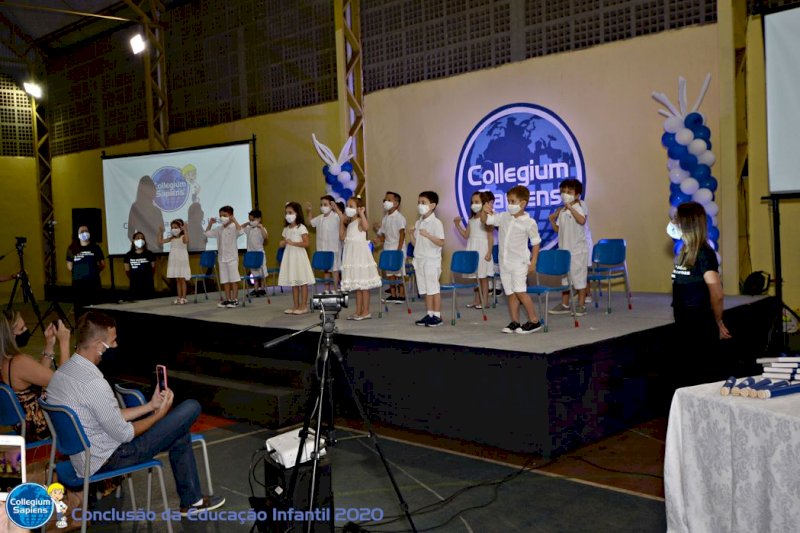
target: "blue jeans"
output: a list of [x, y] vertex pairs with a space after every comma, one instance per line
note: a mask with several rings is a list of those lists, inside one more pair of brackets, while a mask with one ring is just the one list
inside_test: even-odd
[[175, 407], [163, 418], [154, 424], [151, 428], [127, 443], [121, 444], [98, 471], [98, 473], [135, 465], [154, 458], [158, 453], [169, 450], [169, 458], [179, 497], [181, 508], [187, 508], [202, 498], [201, 489], [194, 455], [190, 439], [190, 428], [201, 412], [200, 404], [195, 400], [186, 400]]

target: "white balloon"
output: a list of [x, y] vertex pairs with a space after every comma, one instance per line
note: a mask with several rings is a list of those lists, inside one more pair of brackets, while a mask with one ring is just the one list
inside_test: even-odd
[[343, 185], [347, 185], [350, 181], [351, 177], [350, 173], [345, 171], [341, 171], [337, 177], [338, 181]]
[[680, 164], [679, 160], [669, 159], [668, 160], [667, 165], [667, 169], [670, 170], [677, 169], [675, 168], [680, 168]]
[[712, 225], [716, 227], [718, 223], [717, 217], [715, 216], [709, 216], [709, 217], [711, 221]]
[[332, 175], [337, 176], [339, 175], [341, 171], [341, 167], [337, 162], [329, 166], [329, 171]]
[[689, 153], [693, 155], [698, 156], [707, 151], [707, 146], [706, 142], [702, 139], [694, 139], [689, 143], [688, 148]]
[[694, 135], [692, 131], [687, 128], [683, 128], [675, 134], [676, 142], [681, 145], [685, 146], [690, 144], [694, 139]]
[[716, 216], [719, 210], [719, 209], [718, 205], [714, 202], [713, 201], [704, 205], [705, 210], [707, 215], [714, 217]]
[[351, 192], [355, 192], [355, 190], [357, 185], [357, 181], [355, 180], [351, 180], [346, 184], [344, 185], [346, 189], [350, 190]]
[[689, 173], [685, 170], [680, 168], [677, 168], [670, 171], [669, 177], [671, 182], [677, 184], [681, 183], [685, 179], [689, 177]]
[[714, 164], [716, 160], [715, 156], [711, 150], [707, 150], [698, 156], [698, 163], [706, 165], [710, 167]]
[[699, 190], [699, 182], [695, 178], [689, 177], [680, 182], [680, 188], [681, 192], [688, 195], [692, 195]]
[[680, 117], [672, 116], [665, 119], [663, 127], [666, 132], [672, 133], [676, 133], [683, 128], [683, 121]]
[[719, 252], [716, 252], [716, 255], [718, 263], [719, 264], [721, 265], [722, 261], [722, 257]]
[[692, 200], [703, 205], [707, 204], [713, 200], [713, 194], [710, 190], [705, 188], [701, 188], [694, 193], [692, 197]]
[[677, 213], [677, 206], [671, 206], [669, 210], [669, 219], [673, 221]]

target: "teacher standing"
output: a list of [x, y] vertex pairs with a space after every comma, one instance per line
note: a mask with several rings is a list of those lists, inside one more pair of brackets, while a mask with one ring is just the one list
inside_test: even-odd
[[66, 260], [68, 269], [72, 275], [72, 282], [74, 306], [74, 312], [76, 320], [83, 313], [84, 307], [98, 303], [100, 299], [101, 286], [100, 273], [105, 267], [105, 257], [101, 248], [95, 243], [91, 241], [91, 236], [87, 226], [80, 226], [77, 237], [68, 249]]

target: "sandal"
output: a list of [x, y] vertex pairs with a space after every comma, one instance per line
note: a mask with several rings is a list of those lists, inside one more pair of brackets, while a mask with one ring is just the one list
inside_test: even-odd
[[285, 311], [284, 309], [284, 314], [291, 315], [291, 314], [295, 314], [295, 310], [293, 309], [286, 309]]
[[177, 305], [180, 304], [180, 300], [181, 299], [177, 298], [172, 302], [173, 305]]
[[292, 314], [297, 315], [301, 315], [309, 313], [308, 307], [303, 309], [293, 310]]

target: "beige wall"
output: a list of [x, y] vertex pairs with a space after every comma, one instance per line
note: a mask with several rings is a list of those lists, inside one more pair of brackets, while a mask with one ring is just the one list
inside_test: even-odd
[[[677, 104], [677, 81], [680, 74], [688, 79], [691, 104], [707, 72], [717, 75], [717, 28], [712, 25], [669, 32], [600, 46], [573, 53], [553, 55], [442, 80], [409, 85], [368, 95], [366, 105], [368, 200], [371, 215], [377, 213], [385, 189], [396, 189], [405, 197], [403, 212], [411, 220], [418, 192], [428, 188], [438, 191], [441, 199], [438, 215], [446, 225], [446, 252], [465, 246], [451, 223], [456, 214], [454, 178], [456, 162], [465, 139], [482, 117], [497, 107], [514, 102], [532, 102], [554, 111], [567, 123], [580, 143], [586, 166], [589, 219], [594, 238], [623, 237], [627, 240], [632, 283], [635, 291], [671, 291], [671, 241], [665, 233], [669, 207], [669, 182], [666, 167], [667, 156], [660, 143], [663, 119], [657, 114], [658, 104], [649, 97], [653, 90], [666, 92]], [[701, 108], [712, 131], [712, 143], [716, 143], [718, 130], [718, 90], [715, 78]], [[723, 249], [724, 261], [737, 261], [735, 252], [729, 258]], [[726, 287], [726, 292], [737, 292], [738, 286]]]

